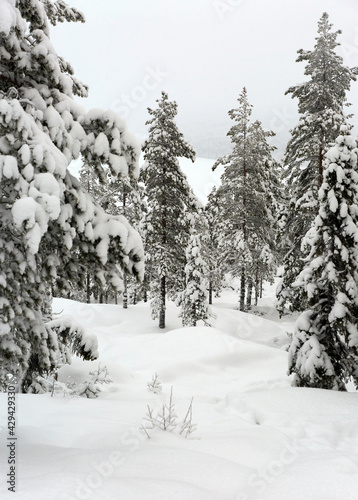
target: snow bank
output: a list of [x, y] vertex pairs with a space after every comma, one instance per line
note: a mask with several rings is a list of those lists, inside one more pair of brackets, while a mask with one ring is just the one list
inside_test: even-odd
[[[98, 338], [99, 360], [90, 362], [74, 361], [60, 370], [60, 380], [81, 381], [100, 363], [107, 366], [114, 383], [104, 390], [97, 400], [27, 395], [18, 395], [19, 476], [17, 491], [22, 500], [38, 500], [78, 498], [152, 500], [303, 500], [356, 498], [358, 469], [358, 394], [312, 389], [292, 388], [286, 375], [287, 353], [279, 348], [285, 336], [284, 328], [281, 324], [234, 310], [235, 295], [224, 294], [214, 305], [217, 328], [180, 328], [179, 310], [171, 302], [167, 304], [168, 326], [163, 333], [151, 319], [149, 306], [142, 303], [124, 310], [120, 305], [83, 304], [63, 299], [54, 299], [54, 312], [69, 314], [85, 327], [87, 335], [95, 333]], [[140, 426], [148, 405], [157, 410], [168, 399], [172, 387], [177, 418], [184, 416], [193, 395], [193, 421], [199, 428], [189, 439], [157, 429], [148, 440]], [[157, 371], [163, 387], [161, 395], [148, 392], [147, 383]], [[0, 394], [0, 408], [6, 408], [6, 394]], [[7, 449], [5, 432], [0, 434], [0, 445]], [[269, 300], [262, 301], [268, 309]]]

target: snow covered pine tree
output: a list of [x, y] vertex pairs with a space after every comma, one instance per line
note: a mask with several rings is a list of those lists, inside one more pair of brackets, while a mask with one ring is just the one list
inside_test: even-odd
[[306, 265], [294, 286], [303, 288], [309, 309], [298, 318], [289, 352], [289, 372], [295, 374], [294, 385], [299, 386], [344, 390], [346, 383], [352, 376], [358, 388], [358, 196], [357, 143], [350, 134], [348, 125], [343, 125], [335, 145], [331, 147], [326, 155], [324, 166], [323, 181], [319, 194], [320, 207], [313, 228], [307, 234], [307, 239], [311, 249], [306, 261]]
[[[250, 118], [252, 111], [252, 106], [248, 100], [246, 87], [238, 97], [239, 107], [229, 111], [229, 116], [235, 123], [227, 134], [231, 139], [233, 146], [232, 152], [218, 159], [213, 166], [213, 171], [221, 164], [225, 169], [221, 177], [221, 184], [215, 194], [215, 203], [219, 206], [216, 210], [218, 218], [215, 224], [221, 226], [221, 237], [218, 241], [219, 248], [222, 254], [222, 264], [223, 272], [229, 273], [232, 277], [240, 279], [240, 311], [250, 307], [253, 284], [257, 290], [259, 280], [263, 278], [269, 278], [274, 268], [272, 249], [275, 236], [273, 228], [274, 224], [276, 205], [274, 193], [277, 189], [277, 181], [276, 166], [271, 153], [274, 148], [267, 143], [267, 138], [275, 134], [263, 130], [260, 121], [251, 122]], [[245, 305], [246, 289], [248, 291]]]
[[145, 183], [148, 207], [148, 214], [145, 220], [146, 246], [146, 268], [147, 280], [150, 284], [152, 315], [154, 319], [159, 317], [159, 328], [165, 328], [165, 306], [167, 293], [173, 300], [185, 286], [185, 250], [187, 246], [190, 234], [190, 212], [196, 212], [198, 208], [198, 203], [179, 165], [178, 158], [185, 157], [194, 161], [195, 153], [191, 147], [184, 139], [183, 135], [178, 129], [174, 119], [177, 113], [177, 102], [169, 102], [167, 93], [162, 92], [162, 98], [156, 101], [159, 109], [147, 109], [152, 117], [147, 123], [149, 127], [149, 137], [145, 142], [143, 147], [144, 157], [146, 161], [142, 171], [142, 178]]
[[209, 310], [207, 300], [207, 287], [205, 278], [206, 272], [206, 266], [201, 254], [201, 246], [199, 236], [193, 232], [190, 238], [189, 244], [186, 250], [186, 264], [185, 268], [186, 282], [185, 290], [179, 294], [177, 304], [181, 309], [180, 318], [181, 316], [183, 326], [196, 326], [198, 321], [206, 321], [209, 317]]
[[324, 13], [319, 21], [315, 47], [312, 51], [299, 50], [297, 62], [306, 62], [305, 74], [309, 80], [288, 89], [287, 93], [291, 94], [292, 98], [298, 98], [299, 123], [291, 132], [292, 136], [287, 146], [284, 160], [285, 170], [285, 182], [288, 187], [285, 231], [291, 242], [290, 248], [284, 259], [284, 273], [282, 282], [277, 291], [277, 309], [282, 315], [286, 308], [293, 310], [303, 310], [302, 298], [295, 287], [291, 287], [303, 267], [301, 245], [302, 239], [313, 222], [318, 210], [318, 191], [322, 183], [324, 155], [339, 133], [340, 126], [345, 123], [346, 117], [344, 111], [345, 106], [350, 106], [346, 102], [346, 93], [350, 88], [351, 82], [356, 80], [358, 68], [349, 68], [343, 64], [343, 58], [334, 52], [338, 45], [337, 38], [341, 31], [332, 32], [332, 26], [329, 22], [328, 14]]
[[143, 250], [140, 238], [124, 218], [107, 215], [81, 187], [79, 181], [70, 174], [67, 168], [72, 160], [81, 155], [100, 177], [104, 176], [102, 164], [107, 164], [114, 175], [138, 175], [137, 157], [140, 150], [126, 130], [124, 122], [112, 112], [94, 111], [88, 113], [73, 100], [74, 95], [86, 97], [87, 88], [74, 78], [71, 66], [57, 55], [49, 39], [49, 24], [65, 21], [84, 21], [83, 15], [63, 2], [52, 2], [48, 0], [0, 0], [0, 203], [0, 387], [4, 388], [9, 374], [17, 377], [22, 391], [30, 391], [36, 377], [53, 371], [61, 363], [69, 361], [72, 351], [88, 360], [96, 357], [96, 342], [88, 339], [79, 327], [49, 321], [51, 317], [49, 298], [51, 288], [64, 293], [68, 291], [72, 280], [84, 281], [87, 267], [95, 269], [98, 277], [105, 281], [109, 276], [118, 281], [118, 262], [129, 272], [138, 275], [143, 274]]

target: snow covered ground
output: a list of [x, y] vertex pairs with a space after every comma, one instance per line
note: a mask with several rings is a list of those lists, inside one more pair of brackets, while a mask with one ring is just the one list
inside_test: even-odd
[[[88, 331], [98, 336], [100, 359], [94, 362], [75, 360], [72, 365], [61, 368], [60, 380], [82, 381], [100, 363], [107, 368], [113, 383], [105, 386], [98, 399], [66, 398], [61, 395], [17, 395], [17, 497], [21, 500], [250, 500], [311, 500], [356, 499], [358, 495], [358, 394], [292, 388], [287, 374], [286, 331], [292, 331], [292, 319], [279, 320], [272, 307], [273, 287], [267, 286], [257, 311], [263, 316], [244, 314], [235, 309], [238, 300], [232, 292], [225, 292], [213, 307], [213, 327], [182, 328], [174, 304], [168, 305], [167, 329], [161, 332], [151, 319], [148, 306], [142, 303], [125, 310], [115, 305], [86, 305], [63, 299], [54, 300], [54, 311], [73, 315]], [[187, 439], [176, 432], [149, 430], [150, 439], [141, 428], [148, 404], [154, 411], [169, 399], [172, 386], [178, 423], [184, 418], [193, 396], [193, 422], [198, 428]], [[6, 394], [0, 394], [1, 498], [14, 498], [6, 490]], [[147, 384], [156, 372], [162, 383], [162, 394], [148, 391]]]

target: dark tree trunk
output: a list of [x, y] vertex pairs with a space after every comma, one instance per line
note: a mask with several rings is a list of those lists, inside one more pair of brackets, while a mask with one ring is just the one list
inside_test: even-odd
[[197, 323], [197, 320], [195, 319], [196, 317], [196, 307], [194, 303], [192, 307], [193, 316], [194, 320], [193, 318], [193, 327], [196, 327]]
[[212, 305], [213, 292], [212, 279], [210, 279], [209, 284], [209, 295], [208, 299], [209, 305]]
[[159, 321], [159, 328], [163, 329], [164, 327], [165, 329], [165, 312], [166, 292], [166, 278], [167, 277], [163, 276], [160, 281], [160, 296], [161, 304], [160, 302]]
[[123, 308], [126, 309], [128, 308], [128, 300], [127, 287], [128, 289], [127, 282], [127, 275], [125, 270], [123, 273]]
[[147, 287], [146, 283], [144, 284], [143, 297], [144, 303], [147, 303], [148, 299]]
[[91, 292], [90, 279], [90, 275], [87, 271], [86, 276], [86, 300], [89, 305], [91, 298]]
[[247, 300], [247, 310], [251, 310], [252, 303], [252, 299], [253, 285], [252, 279], [249, 279], [248, 282]]
[[259, 283], [258, 270], [256, 271], [255, 284], [255, 306], [259, 305], [258, 304], [259, 292]]
[[244, 311], [245, 309], [245, 292], [246, 284], [245, 269], [243, 266], [241, 272], [240, 292], [240, 311]]

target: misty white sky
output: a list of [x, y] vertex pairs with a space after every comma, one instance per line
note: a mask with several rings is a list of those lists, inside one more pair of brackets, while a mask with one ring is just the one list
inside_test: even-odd
[[[253, 116], [262, 121], [266, 129], [273, 129], [277, 134], [277, 143], [284, 143], [288, 137], [288, 131], [297, 121], [297, 102], [284, 94], [288, 87], [304, 80], [304, 64], [295, 62], [298, 48], [312, 49], [317, 35], [317, 23], [323, 12], [328, 11], [335, 30], [342, 29], [340, 52], [348, 66], [358, 65], [358, 0], [101, 0], [68, 0], [69, 4], [82, 10], [86, 17], [86, 24], [68, 23], [52, 28], [52, 40], [56, 50], [74, 66], [76, 76], [90, 86], [90, 97], [82, 103], [89, 109], [95, 107], [114, 109], [124, 116], [130, 129], [140, 135], [146, 132], [147, 107], [156, 107], [155, 100], [160, 97], [161, 90], [168, 92], [170, 98], [177, 101], [179, 108], [177, 121], [184, 135], [194, 142], [198, 138], [210, 140], [220, 134], [224, 136], [231, 124], [226, 112], [237, 105], [236, 100], [243, 86], [247, 87], [249, 99], [254, 108]], [[357, 115], [354, 121], [358, 123], [358, 81], [348, 97], [353, 104], [351, 111]]]

